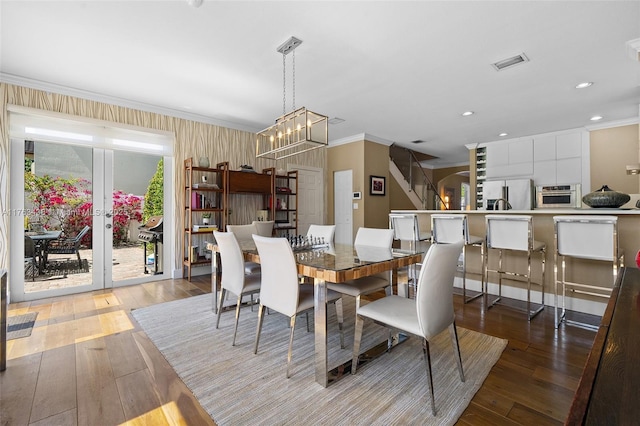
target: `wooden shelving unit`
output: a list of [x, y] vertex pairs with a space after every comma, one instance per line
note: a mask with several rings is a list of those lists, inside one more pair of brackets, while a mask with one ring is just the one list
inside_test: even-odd
[[298, 200], [297, 194], [298, 190], [298, 171], [290, 171], [283, 175], [275, 175], [273, 181], [273, 189], [271, 197], [268, 201], [267, 206], [270, 211], [270, 219], [275, 221], [274, 229], [276, 236], [281, 236], [285, 234], [297, 235], [297, 222]]
[[[184, 195], [185, 199], [185, 205], [182, 248], [183, 272], [186, 268], [187, 279], [191, 280], [192, 267], [211, 264], [211, 260], [200, 254], [200, 248], [208, 236], [212, 234], [212, 229], [200, 230], [203, 226], [203, 214], [211, 214], [209, 221], [210, 228], [224, 229], [227, 209], [227, 200], [224, 188], [225, 180], [224, 176], [226, 163], [218, 164], [216, 168], [208, 168], [195, 166], [193, 158], [184, 161], [185, 185]], [[206, 177], [206, 183], [202, 180]]]
[[[297, 234], [298, 186], [298, 171], [292, 171], [277, 176], [275, 168], [268, 168], [259, 173], [230, 170], [228, 162], [218, 163], [215, 168], [196, 167], [193, 159], [187, 159], [184, 164], [185, 182], [184, 198], [185, 196], [184, 233], [182, 247], [183, 270], [190, 281], [193, 267], [211, 264], [211, 260], [199, 255], [198, 250], [194, 253], [193, 247], [201, 247], [206, 240], [205, 235], [212, 242], [212, 230], [200, 231], [193, 228], [202, 224], [202, 214], [211, 213], [210, 224], [223, 232], [226, 228], [231, 197], [237, 194], [253, 194], [262, 196], [264, 209], [269, 211], [268, 220], [275, 220], [275, 235]], [[202, 177], [207, 176], [207, 182], [203, 186]]]

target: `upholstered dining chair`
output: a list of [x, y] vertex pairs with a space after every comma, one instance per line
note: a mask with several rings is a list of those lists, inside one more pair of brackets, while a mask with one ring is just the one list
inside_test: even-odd
[[217, 312], [216, 328], [219, 328], [219, 324], [224, 301], [229, 291], [237, 296], [237, 300], [235, 314], [235, 321], [232, 346], [235, 346], [237, 330], [242, 299], [244, 295], [252, 295], [260, 291], [261, 277], [260, 273], [252, 274], [245, 274], [244, 267], [244, 260], [241, 249], [233, 233], [227, 232], [228, 233], [214, 231], [214, 236], [218, 245], [222, 266], [221, 290]]
[[[297, 315], [314, 308], [314, 294], [313, 286], [299, 284], [295, 257], [288, 241], [284, 238], [271, 238], [255, 235], [253, 236], [259, 255], [262, 268], [262, 280], [260, 292], [260, 303], [258, 313], [258, 321], [254, 351], [256, 355], [263, 323], [265, 307], [282, 314], [290, 318], [290, 333], [287, 360], [286, 378], [290, 378], [290, 368], [295, 325]], [[327, 303], [335, 303], [340, 335], [341, 347], [344, 347], [343, 322], [343, 310], [341, 294], [327, 289]]]
[[262, 236], [266, 237], [270, 237], [273, 236], [273, 232], [275, 221], [271, 220], [273, 221], [253, 221], [252, 223], [256, 228], [256, 234]]
[[[252, 234], [257, 234], [259, 235], [257, 226], [253, 222], [252, 224], [240, 225], [227, 225], [227, 231], [232, 232], [235, 236], [237, 241], [241, 246], [246, 243], [252, 243]], [[245, 274], [254, 274], [260, 272], [260, 264], [253, 262], [245, 262]]]
[[433, 383], [429, 345], [429, 341], [449, 327], [461, 381], [465, 381], [457, 334], [453, 304], [453, 285], [459, 258], [464, 242], [461, 240], [451, 244], [432, 244], [426, 255], [419, 275], [417, 293], [415, 300], [395, 295], [384, 297], [357, 308], [352, 365], [352, 374], [356, 373], [365, 317], [392, 329], [404, 331], [423, 338], [423, 349], [429, 385], [432, 414], [436, 415]]
[[321, 225], [311, 224], [308, 229], [307, 233], [307, 237], [319, 238], [325, 242], [323, 243], [329, 243], [329, 244], [333, 243], [335, 234], [336, 225]]
[[[378, 274], [347, 281], [340, 283], [327, 283], [327, 288], [337, 292], [355, 297], [356, 301], [356, 308], [360, 306], [361, 296], [369, 293], [388, 288], [387, 294], [392, 294], [391, 284], [388, 271]], [[393, 229], [388, 229], [366, 228], [362, 227], [357, 230], [354, 246], [375, 247], [391, 250], [393, 238]]]

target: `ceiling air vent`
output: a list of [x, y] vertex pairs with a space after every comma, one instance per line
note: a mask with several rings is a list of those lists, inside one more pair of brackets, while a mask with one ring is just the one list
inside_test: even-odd
[[425, 142], [427, 141], [421, 140], [413, 140], [415, 141], [411, 141], [411, 143], [416, 144], [420, 144]]
[[523, 52], [521, 54], [502, 60], [492, 64], [493, 67], [498, 71], [500, 71], [513, 66], [530, 61]]

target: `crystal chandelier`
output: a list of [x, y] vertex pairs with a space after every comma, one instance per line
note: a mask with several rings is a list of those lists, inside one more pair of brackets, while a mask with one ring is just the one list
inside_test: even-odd
[[[328, 146], [328, 117], [311, 111], [303, 107], [295, 109], [295, 49], [303, 42], [295, 37], [292, 37], [276, 49], [282, 54], [283, 60], [283, 115], [275, 119], [275, 124], [263, 130], [257, 134], [256, 145], [256, 157], [260, 157], [278, 160], [312, 150]], [[293, 61], [293, 93], [292, 112], [286, 113], [286, 57], [287, 53], [292, 53]]]

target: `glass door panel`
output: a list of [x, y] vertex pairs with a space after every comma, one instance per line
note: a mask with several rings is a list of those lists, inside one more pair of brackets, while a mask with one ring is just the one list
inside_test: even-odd
[[93, 237], [94, 231], [93, 201], [94, 186], [93, 149], [88, 147], [33, 141], [24, 141], [24, 246], [25, 265], [24, 288], [25, 293], [45, 292], [53, 290], [80, 288], [84, 291], [95, 287]]
[[147, 280], [152, 276], [163, 274], [163, 242], [162, 225], [151, 229], [139, 230], [140, 226], [146, 224], [152, 217], [163, 217], [164, 197], [164, 173], [162, 156], [115, 150], [113, 151], [112, 196], [113, 210], [112, 255], [111, 269], [114, 285], [125, 284]]

